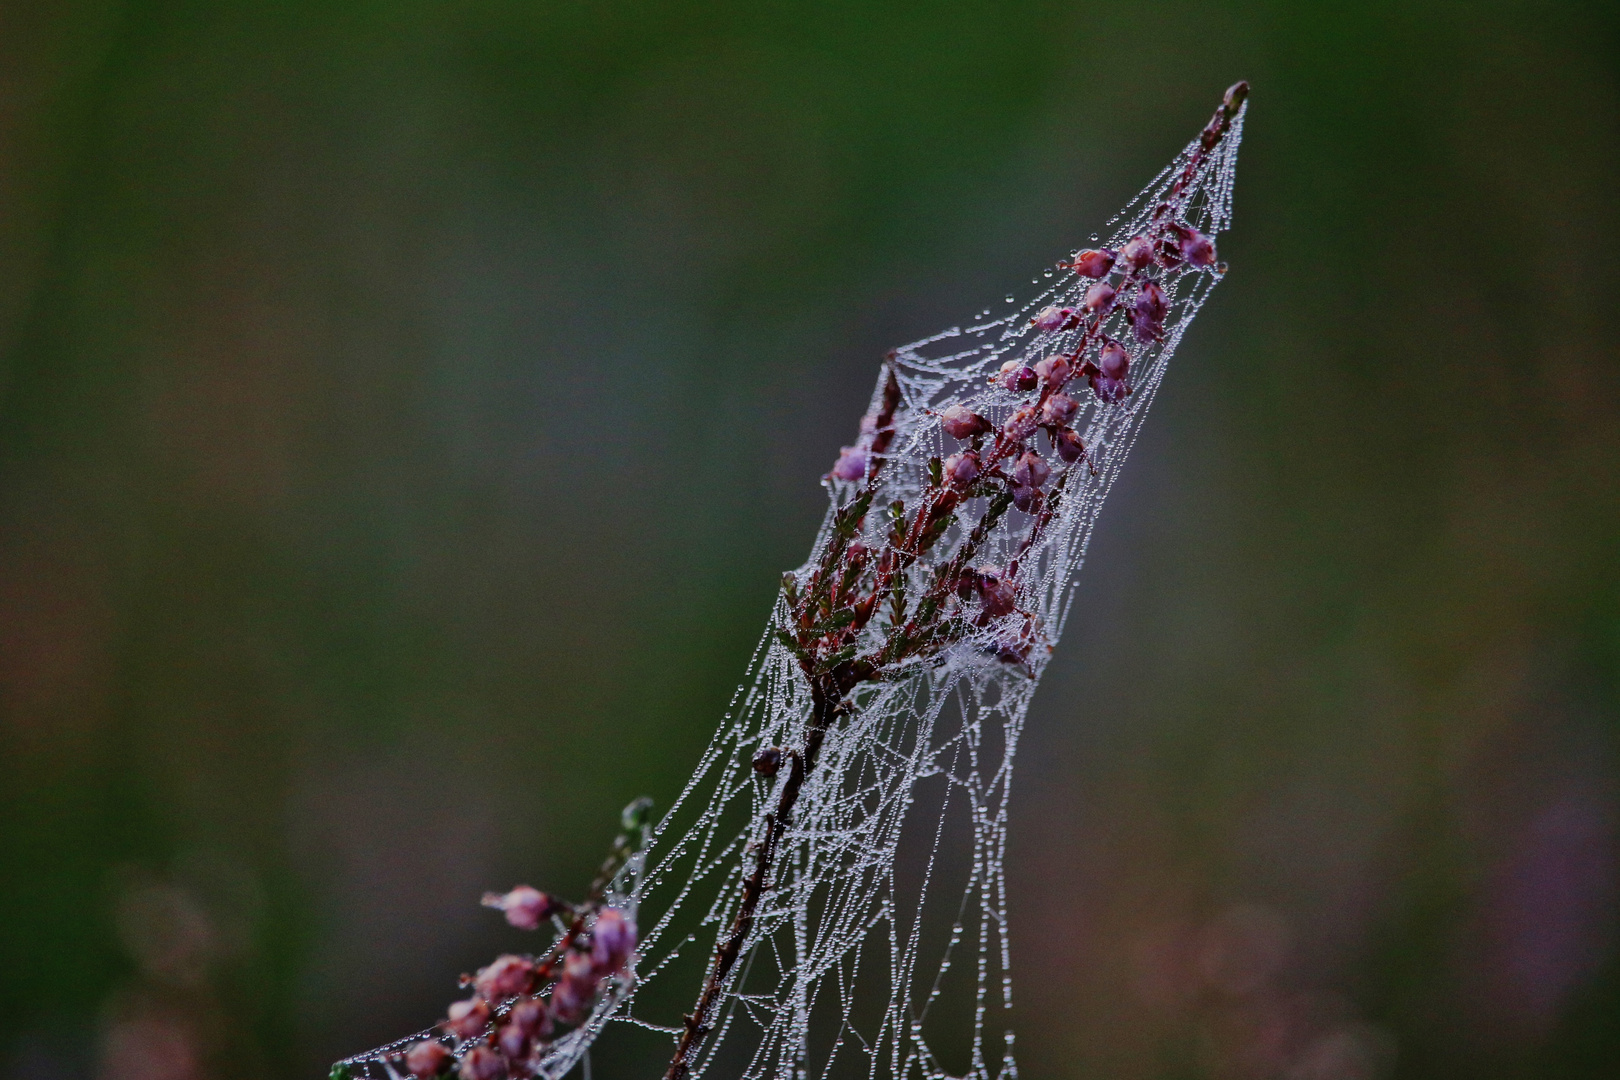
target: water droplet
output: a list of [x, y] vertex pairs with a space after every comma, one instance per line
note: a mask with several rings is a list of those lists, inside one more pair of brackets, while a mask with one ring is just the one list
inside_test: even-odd
[[1223, 275], [1228, 271], [1229, 267], [1227, 263], [1223, 261], [1217, 263], [1214, 269], [1218, 275]]
[[1097, 242], [1099, 238], [1098, 233], [1090, 234], [1090, 240], [1093, 242]]
[[1044, 270], [1042, 276], [1049, 279], [1053, 276], [1054, 271], [1051, 268]]
[[1005, 303], [1013, 303], [1015, 299], [1013, 295], [1009, 294], [1004, 297]]

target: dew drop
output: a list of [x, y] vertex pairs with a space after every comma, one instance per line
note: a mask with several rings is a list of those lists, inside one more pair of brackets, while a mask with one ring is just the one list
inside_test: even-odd
[[1044, 270], [1042, 276], [1049, 279], [1053, 276], [1054, 271], [1051, 268]]
[[1004, 299], [1006, 303], [1013, 303], [1015, 299], [1013, 295], [1009, 294]]
[[1093, 242], [1097, 242], [1099, 238], [1098, 233], [1090, 234], [1090, 240]]

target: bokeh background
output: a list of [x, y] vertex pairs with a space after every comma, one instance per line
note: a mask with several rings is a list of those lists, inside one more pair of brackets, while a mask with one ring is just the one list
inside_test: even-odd
[[[959, 321], [1086, 239], [1192, 136], [1236, 77], [1254, 83], [1225, 280], [1182, 351], [1094, 541], [1071, 630], [1045, 680], [1022, 752], [1011, 864], [1022, 1073], [1054, 1078], [1610, 1077], [1620, 1066], [1620, 311], [1615, 200], [1620, 164], [1620, 7], [1602, 3], [760, 3], [3, 0], [0, 19], [0, 1064], [16, 1080], [289, 1080], [435, 1019], [465, 971], [514, 941], [476, 897], [521, 879], [566, 893], [584, 884], [631, 796], [673, 797], [742, 673], [781, 571], [803, 559], [824, 502], [816, 480], [853, 433], [883, 349]], [[618, 1060], [597, 1075], [654, 1076], [659, 1063]]]

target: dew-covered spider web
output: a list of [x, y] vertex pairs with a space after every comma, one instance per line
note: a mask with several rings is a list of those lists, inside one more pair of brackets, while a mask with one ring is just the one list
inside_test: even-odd
[[[1013, 764], [1028, 705], [1071, 611], [1074, 583], [1095, 523], [1183, 336], [1226, 267], [1171, 256], [1120, 280], [1119, 304], [1091, 319], [1053, 320], [1050, 309], [1083, 308], [1096, 279], [1062, 266], [1036, 296], [897, 349], [884, 361], [857, 450], [870, 458], [852, 480], [828, 474], [829, 508], [808, 561], [788, 578], [741, 687], [682, 793], [614, 882], [608, 901], [635, 915], [642, 935], [631, 975], [613, 981], [587, 1020], [551, 1044], [537, 1072], [560, 1078], [609, 1027], [668, 1050], [695, 1025], [702, 1030], [676, 1073], [735, 1080], [1016, 1078], [1005, 856]], [[830, 564], [854, 565], [848, 545], [863, 544], [880, 574], [896, 518], [887, 507], [926, 505], [942, 459], [963, 449], [942, 427], [942, 412], [961, 405], [1004, 432], [1032, 397], [997, 377], [1009, 360], [1029, 365], [1059, 353], [1081, 358], [1106, 340], [1130, 343], [1129, 394], [1095, 392], [1076, 376], [1071, 427], [1085, 445], [1082, 458], [1061, 460], [1032, 433], [1026, 443], [1052, 467], [1041, 502], [992, 513], [990, 488], [972, 488], [933, 544], [882, 587], [881, 615], [842, 631], [840, 655], [814, 659], [784, 635]], [[1110, 222], [1100, 247], [1121, 250], [1136, 236], [1219, 235], [1227, 229], [1244, 109], [1234, 106], [1214, 146], [1196, 139]], [[793, 769], [760, 770], [754, 759], [772, 747], [790, 755], [806, 745], [818, 705], [809, 672], [875, 656], [830, 716], [789, 813], [781, 813]], [[740, 912], [749, 915], [734, 966], [695, 1018], [688, 1014]], [[1162, 325], [1140, 331], [1127, 293], [1151, 279], [1165, 292]], [[1005, 581], [1016, 594], [1010, 610], [972, 603], [954, 581]], [[927, 645], [894, 646], [897, 631], [933, 602], [940, 630]], [[763, 887], [750, 902], [747, 880], [775, 835]], [[859, 521], [841, 512], [865, 492], [872, 496]], [[386, 1059], [384, 1048], [350, 1061], [358, 1067]]]

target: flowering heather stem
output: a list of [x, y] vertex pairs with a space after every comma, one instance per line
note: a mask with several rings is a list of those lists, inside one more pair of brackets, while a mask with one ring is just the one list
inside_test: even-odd
[[[1034, 618], [1017, 609], [1013, 586], [1021, 560], [1053, 521], [1073, 467], [1087, 462], [1085, 448], [1069, 426], [1077, 405], [1063, 390], [1071, 377], [1086, 376], [1099, 401], [1116, 404], [1130, 394], [1128, 353], [1103, 335], [1103, 322], [1117, 300], [1134, 297], [1124, 316], [1143, 346], [1163, 339], [1167, 300], [1162, 287], [1146, 273], [1154, 266], [1205, 270], [1215, 266], [1212, 240], [1178, 220], [1188, 185], [1228, 131], [1249, 90], [1242, 81], [1229, 89], [1146, 230], [1116, 252], [1105, 249], [1081, 252], [1069, 269], [1099, 281], [1086, 295], [1084, 314], [1069, 308], [1044, 310], [1034, 321], [1041, 330], [1082, 329], [1072, 354], [1048, 357], [1032, 368], [1011, 360], [992, 381], [1016, 393], [1039, 391], [982, 445], [992, 426], [959, 402], [941, 411], [943, 430], [969, 447], [946, 461], [930, 460], [927, 480], [911, 515], [898, 500], [888, 509], [894, 525], [876, 556], [857, 540], [876, 496], [902, 395], [891, 360], [880, 399], [863, 423], [859, 444], [844, 448], [828, 480], [864, 483], [833, 515], [820, 559], [801, 591], [793, 574], [783, 580], [787, 615], [775, 635], [797, 662], [809, 687], [812, 708], [798, 747], [785, 755], [787, 770], [744, 858], [753, 858], [730, 924], [719, 938], [693, 1010], [687, 1016], [664, 1080], [684, 1080], [709, 1033], [738, 959], [749, 944], [759, 903], [806, 780], [816, 767], [829, 726], [850, 709], [848, 694], [859, 684], [895, 676], [908, 661], [932, 657], [978, 628], [1010, 615], [1023, 615], [1023, 634], [996, 651], [1004, 663], [1023, 664], [1029, 655]], [[957, 510], [971, 497], [985, 500], [984, 512], [907, 608], [906, 573], [957, 521]], [[1005, 571], [968, 567], [1014, 505], [1034, 518]], [[862, 656], [862, 631], [887, 597], [893, 607], [886, 634]], [[1043, 492], [1052, 467], [1028, 442], [1042, 428], [1065, 467], [1049, 491]], [[773, 776], [784, 757], [772, 747], [754, 760], [758, 771]], [[981, 604], [975, 616], [951, 604], [976, 590]]]

